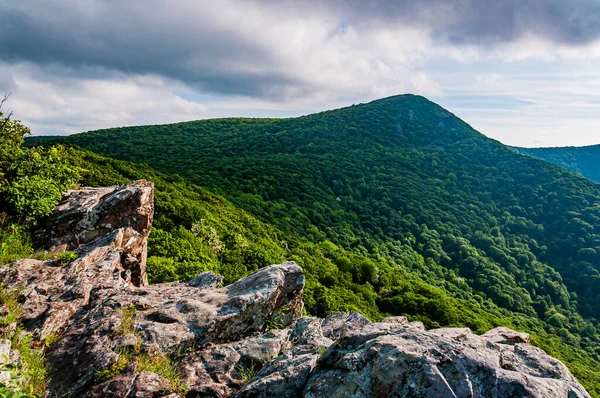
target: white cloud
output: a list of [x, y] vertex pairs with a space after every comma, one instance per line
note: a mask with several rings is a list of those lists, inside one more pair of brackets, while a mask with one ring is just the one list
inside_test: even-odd
[[6, 89], [13, 93], [8, 104], [15, 112], [15, 116], [31, 127], [34, 134], [57, 134], [74, 133], [97, 128], [126, 125], [164, 123], [203, 118], [209, 110], [205, 105], [185, 100], [173, 92], [180, 85], [155, 76], [132, 76], [116, 74], [112, 77], [99, 79], [48, 75], [39, 67], [29, 64], [20, 63], [16, 65], [0, 64], [0, 74], [11, 77], [11, 86]]
[[[23, 25], [12, 46], [2, 47], [4, 38], [0, 37], [0, 50], [7, 48], [13, 53], [0, 56], [0, 89], [15, 91], [10, 104], [18, 116], [28, 123], [36, 134], [62, 134], [114, 126], [171, 122], [220, 116], [285, 116], [323, 110], [407, 92], [424, 95], [442, 103], [481, 131], [510, 144], [532, 145], [537, 139], [554, 146], [567, 140], [590, 144], [600, 142], [592, 130], [597, 131], [600, 81], [600, 44], [594, 40], [594, 28], [583, 41], [564, 24], [555, 29], [542, 20], [538, 35], [531, 24], [509, 25], [530, 7], [545, 16], [536, 4], [527, 1], [519, 15], [489, 15], [479, 21], [473, 12], [457, 16], [456, 4], [430, 0], [432, 8], [414, 7], [412, 2], [380, 9], [349, 0], [343, 2], [353, 9], [342, 9], [338, 2], [322, 3], [220, 0], [218, 8], [213, 2], [185, 0], [167, 3], [103, 2], [64, 0], [60, 2], [8, 2], [0, 8], [0, 23], [3, 12]], [[487, 96], [487, 101], [462, 101], [462, 105], [452, 105], [453, 96]]]

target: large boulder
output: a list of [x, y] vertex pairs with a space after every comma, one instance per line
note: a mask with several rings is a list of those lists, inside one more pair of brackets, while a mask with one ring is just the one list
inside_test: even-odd
[[[585, 398], [590, 396], [570, 373], [566, 366], [537, 348], [515, 340], [527, 339], [526, 335], [505, 328], [495, 331], [487, 336], [477, 336], [465, 328], [444, 328], [427, 331], [418, 323], [388, 321], [376, 324], [366, 324], [359, 331], [355, 327], [355, 321], [350, 319], [350, 325], [339, 328], [347, 332], [322, 353], [314, 350], [295, 356], [287, 354], [266, 365], [253, 381], [238, 392], [237, 397], [277, 397], [282, 390], [287, 389], [287, 396], [326, 397], [485, 397], [576, 397]], [[348, 314], [340, 314], [338, 318], [348, 318]], [[500, 340], [499, 335], [509, 336]], [[303, 382], [295, 383], [299, 378]]]
[[[271, 322], [281, 322], [281, 327], [285, 327], [301, 317], [304, 280], [301, 268], [293, 263], [286, 263], [261, 269], [235, 283], [223, 288], [201, 288], [185, 283], [160, 284], [142, 287], [124, 286], [114, 292], [79, 317], [74, 317], [59, 341], [48, 350], [47, 357], [55, 375], [51, 388], [66, 395], [79, 393], [94, 383], [98, 372], [113, 368], [119, 361], [124, 348], [131, 347], [139, 355], [175, 357], [187, 351], [198, 352], [188, 361], [193, 368], [194, 358], [212, 355], [209, 347], [203, 348], [206, 344], [220, 344], [242, 340], [266, 329]], [[189, 382], [189, 388], [198, 384], [193, 377]], [[118, 381], [106, 385], [121, 385], [122, 374]], [[127, 329], [123, 330], [123, 324], [127, 324]]]
[[55, 252], [60, 252], [66, 250], [77, 250], [119, 229], [123, 229], [124, 239], [122, 248], [123, 267], [131, 272], [131, 281], [135, 286], [147, 285], [146, 267], [147, 239], [150, 232], [154, 214], [154, 188], [153, 184], [144, 180], [132, 182], [120, 187], [98, 188], [88, 188], [67, 191], [63, 194], [63, 198], [49, 219], [45, 228], [38, 233], [36, 238], [38, 245]]

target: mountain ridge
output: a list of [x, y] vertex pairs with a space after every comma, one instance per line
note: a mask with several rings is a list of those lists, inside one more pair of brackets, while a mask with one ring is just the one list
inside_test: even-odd
[[[391, 262], [459, 298], [475, 299], [484, 309], [487, 301], [512, 311], [541, 319], [547, 332], [594, 355], [598, 352], [597, 309], [598, 292], [593, 281], [600, 277], [596, 254], [600, 246], [599, 214], [600, 186], [553, 165], [517, 154], [510, 148], [488, 138], [436, 104], [418, 96], [398, 96], [297, 118], [279, 119], [215, 119], [164, 126], [129, 127], [95, 131], [57, 139], [116, 158], [145, 163], [163, 172], [180, 174], [191, 181], [215, 191], [263, 221], [314, 242], [328, 240], [356, 254]], [[377, 303], [384, 310], [407, 308], [401, 299], [388, 299], [382, 291]], [[371, 283], [378, 290], [376, 275], [354, 271], [349, 275], [354, 281]]]
[[600, 182], [600, 144], [596, 145], [537, 148], [525, 148], [513, 147], [517, 152], [526, 155], [538, 158], [565, 168], [597, 182]]

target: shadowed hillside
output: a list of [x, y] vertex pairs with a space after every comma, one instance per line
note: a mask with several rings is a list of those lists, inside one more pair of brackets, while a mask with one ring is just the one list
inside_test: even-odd
[[523, 154], [539, 158], [548, 162], [553, 163], [598, 182], [600, 182], [600, 144], [595, 146], [573, 147], [539, 148], [515, 148], [516, 151]]

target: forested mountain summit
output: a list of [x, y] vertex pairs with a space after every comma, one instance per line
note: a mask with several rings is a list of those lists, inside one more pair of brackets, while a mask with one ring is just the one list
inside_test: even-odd
[[515, 148], [516, 151], [522, 154], [539, 158], [548, 162], [553, 163], [580, 174], [597, 182], [600, 182], [600, 145], [592, 145], [594, 146], [572, 147], [531, 148]]
[[[512, 149], [479, 133], [459, 118], [421, 96], [404, 95], [297, 118], [279, 119], [216, 119], [165, 125], [107, 129], [58, 138], [113, 158], [145, 163], [161, 171], [182, 176], [217, 193], [285, 233], [291, 233], [317, 243], [328, 241], [353, 253], [391, 263], [461, 299], [469, 300], [484, 309], [498, 306], [527, 319], [540, 319], [546, 332], [557, 335], [569, 345], [580, 347], [597, 360], [599, 355], [600, 279], [600, 185], [559, 167], [515, 153]], [[339, 265], [353, 282], [373, 286], [379, 311], [398, 313], [416, 303], [383, 282], [376, 268], [346, 265]]]

